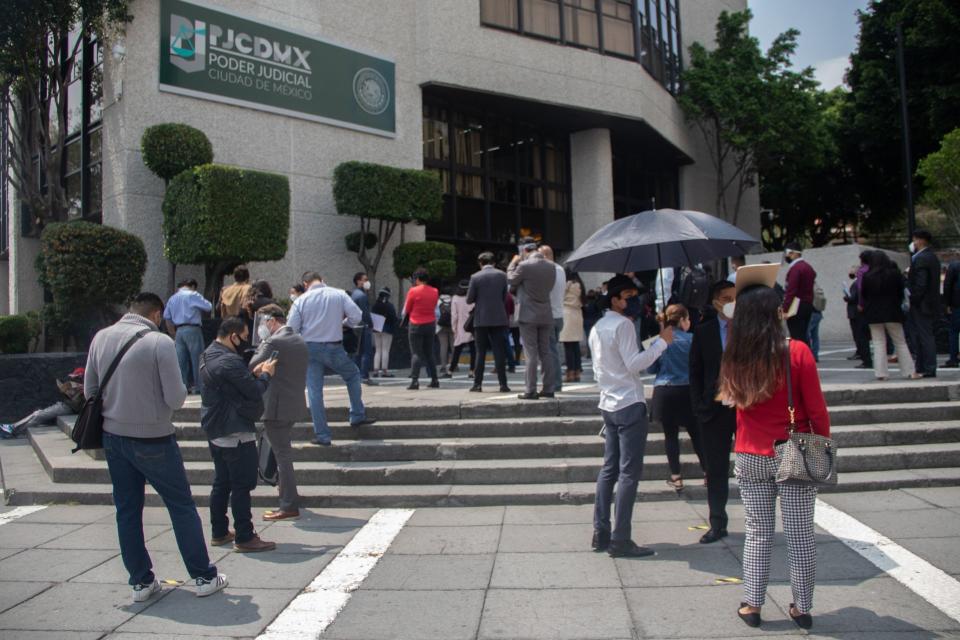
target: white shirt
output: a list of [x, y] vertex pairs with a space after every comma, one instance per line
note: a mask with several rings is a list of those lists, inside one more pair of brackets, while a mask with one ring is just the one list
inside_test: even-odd
[[559, 265], [554, 263], [556, 271], [556, 277], [555, 282], [550, 294], [551, 311], [554, 319], [563, 319], [563, 304], [566, 282], [565, 270]]
[[614, 311], [609, 311], [595, 325], [590, 333], [589, 342], [593, 362], [594, 374], [600, 389], [599, 407], [602, 411], [614, 412], [645, 401], [644, 390], [640, 375], [657, 360], [669, 346], [661, 340], [657, 340], [645, 351], [641, 352], [638, 347], [634, 323], [626, 317]]
[[320, 284], [314, 284], [303, 294], [294, 301], [289, 314], [287, 325], [302, 336], [305, 342], [340, 342], [343, 338], [344, 317], [348, 320], [351, 326], [360, 325], [362, 318], [362, 311], [345, 291]]
[[251, 432], [239, 432], [211, 440], [210, 442], [216, 446], [223, 448], [237, 448], [241, 443], [252, 442], [256, 441], [256, 434]]

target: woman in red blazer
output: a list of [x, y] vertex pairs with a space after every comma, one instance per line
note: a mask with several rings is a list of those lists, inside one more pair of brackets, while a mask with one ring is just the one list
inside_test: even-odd
[[779, 494], [785, 535], [787, 539], [790, 577], [794, 602], [790, 604], [789, 615], [801, 628], [811, 628], [811, 612], [816, 569], [816, 552], [814, 534], [814, 510], [817, 492], [816, 486], [775, 482], [777, 467], [774, 444], [788, 439], [789, 423], [786, 366], [789, 359], [798, 429], [828, 436], [831, 427], [814, 359], [808, 345], [798, 340], [787, 341], [783, 325], [783, 313], [778, 295], [771, 287], [756, 285], [741, 289], [737, 294], [730, 339], [722, 360], [719, 390], [720, 400], [737, 407], [736, 452], [736, 473], [744, 506], [746, 535], [743, 555], [745, 598], [737, 614], [750, 626], [760, 626], [760, 610], [765, 601], [774, 535], [776, 498]]

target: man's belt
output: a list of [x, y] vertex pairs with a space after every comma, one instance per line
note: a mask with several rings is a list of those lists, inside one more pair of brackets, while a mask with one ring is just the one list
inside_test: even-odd
[[200, 327], [202, 326], [198, 324], [186, 323], [184, 324], [180, 324], [174, 326], [178, 329], [185, 327]]

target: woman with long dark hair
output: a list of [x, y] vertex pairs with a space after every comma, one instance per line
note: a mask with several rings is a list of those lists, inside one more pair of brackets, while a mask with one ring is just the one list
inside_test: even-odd
[[701, 471], [705, 471], [704, 460], [700, 444], [700, 431], [692, 410], [689, 377], [692, 339], [690, 314], [686, 307], [680, 304], [673, 304], [668, 306], [660, 318], [662, 324], [673, 328], [673, 341], [657, 361], [647, 371], [656, 375], [652, 401], [653, 419], [661, 423], [664, 435], [666, 454], [671, 474], [666, 483], [679, 492], [684, 488], [680, 462], [679, 430], [681, 426], [686, 428], [699, 462]]
[[582, 371], [581, 342], [584, 337], [583, 308], [585, 300], [585, 292], [582, 280], [579, 275], [568, 269], [566, 273], [566, 282], [563, 303], [563, 327], [559, 335], [559, 340], [564, 346], [565, 354], [566, 372], [564, 382], [579, 382]]
[[873, 346], [873, 362], [875, 375], [878, 380], [887, 380], [888, 374], [886, 352], [887, 337], [891, 340], [896, 350], [898, 364], [902, 377], [921, 378], [921, 374], [916, 373], [913, 360], [906, 342], [903, 326], [905, 318], [903, 307], [906, 281], [898, 266], [881, 250], [872, 250], [867, 257], [868, 270], [862, 277], [861, 299], [864, 321], [868, 324]]
[[741, 284], [750, 279], [744, 267], [738, 273], [738, 291], [730, 334], [721, 365], [719, 391], [720, 400], [737, 408], [736, 453], [736, 471], [745, 512], [745, 539], [743, 556], [745, 599], [737, 613], [750, 627], [761, 625], [760, 611], [765, 602], [774, 534], [776, 502], [779, 495], [788, 552], [788, 561], [793, 600], [789, 607], [789, 615], [801, 628], [810, 628], [816, 570], [816, 551], [814, 533], [814, 512], [817, 490], [813, 484], [776, 483], [777, 462], [774, 445], [789, 438], [789, 420], [786, 367], [790, 367], [792, 393], [798, 430], [829, 436], [830, 424], [815, 362], [808, 346], [799, 340], [786, 340], [780, 297], [770, 286]]

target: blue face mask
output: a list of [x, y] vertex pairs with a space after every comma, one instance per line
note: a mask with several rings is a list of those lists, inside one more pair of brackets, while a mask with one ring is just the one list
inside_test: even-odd
[[633, 318], [637, 318], [641, 316], [643, 312], [643, 305], [639, 297], [635, 296], [626, 300], [626, 305], [623, 314]]

